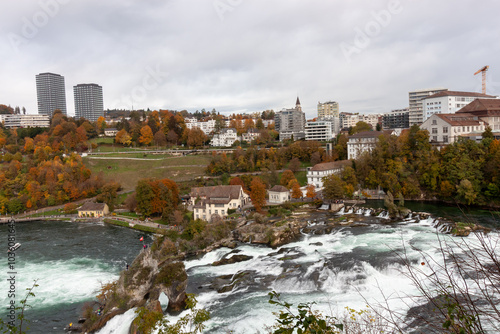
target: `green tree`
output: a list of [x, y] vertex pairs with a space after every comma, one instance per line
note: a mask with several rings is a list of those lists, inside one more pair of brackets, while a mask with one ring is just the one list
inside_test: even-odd
[[344, 184], [345, 184], [341, 179], [341, 178], [334, 174], [328, 176], [323, 178], [323, 194], [324, 198], [330, 200], [339, 199], [343, 198], [344, 190]]
[[477, 195], [477, 193], [472, 184], [469, 180], [465, 179], [463, 180], [462, 180], [457, 188], [457, 192], [459, 199], [464, 201], [465, 203], [469, 205], [474, 203], [476, 199]]
[[356, 125], [349, 130], [349, 135], [353, 135], [357, 133], [365, 131], [369, 131], [373, 130], [372, 126], [369, 124], [363, 121], [360, 121], [356, 123]]

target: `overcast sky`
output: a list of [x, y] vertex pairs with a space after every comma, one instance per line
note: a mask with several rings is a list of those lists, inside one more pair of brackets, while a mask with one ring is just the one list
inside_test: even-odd
[[351, 0], [347, 1], [303, 0], [99, 0], [24, 0], [20, 1], [1, 1], [0, 9], [0, 104], [25, 107], [28, 113], [37, 113], [35, 75], [42, 72], [52, 72], [65, 76], [68, 115], [74, 115], [73, 86], [82, 83], [97, 83], [103, 87], [104, 108], [146, 108], [197, 111], [215, 109], [225, 114], [233, 112], [252, 112], [293, 107], [298, 94], [307, 118], [315, 117], [317, 103], [331, 100], [340, 102], [341, 112], [381, 113], [408, 106], [408, 92], [417, 89], [440, 87], [465, 91], [481, 91], [480, 76], [473, 73], [488, 64], [488, 93], [500, 96], [500, 65], [498, 61], [500, 53], [500, 3], [494, 0], [466, 1], [394, 0]]

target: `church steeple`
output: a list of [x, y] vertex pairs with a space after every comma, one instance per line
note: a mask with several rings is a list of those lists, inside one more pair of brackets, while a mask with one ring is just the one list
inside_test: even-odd
[[297, 95], [296, 105], [295, 109], [301, 111], [302, 111], [300, 101], [298, 96]]

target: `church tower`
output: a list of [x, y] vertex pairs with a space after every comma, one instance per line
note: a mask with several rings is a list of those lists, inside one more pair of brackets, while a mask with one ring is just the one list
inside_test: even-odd
[[295, 109], [299, 111], [303, 111], [302, 110], [300, 102], [299, 97], [297, 97], [296, 104], [296, 105]]

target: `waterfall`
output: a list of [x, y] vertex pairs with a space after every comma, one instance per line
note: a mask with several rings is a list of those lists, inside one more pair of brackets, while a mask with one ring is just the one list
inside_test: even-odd
[[352, 214], [353, 212], [353, 207], [352, 207], [348, 210], [347, 214]]
[[372, 209], [366, 209], [364, 213], [364, 216], [370, 216], [372, 211], [370, 210]]
[[361, 215], [365, 212], [362, 211], [364, 210], [360, 208], [356, 211], [356, 214]]
[[345, 213], [345, 207], [343, 207], [336, 213], [339, 215], [344, 215]]
[[382, 211], [377, 217], [385, 219], [389, 219], [390, 218], [389, 215], [388, 211]]

